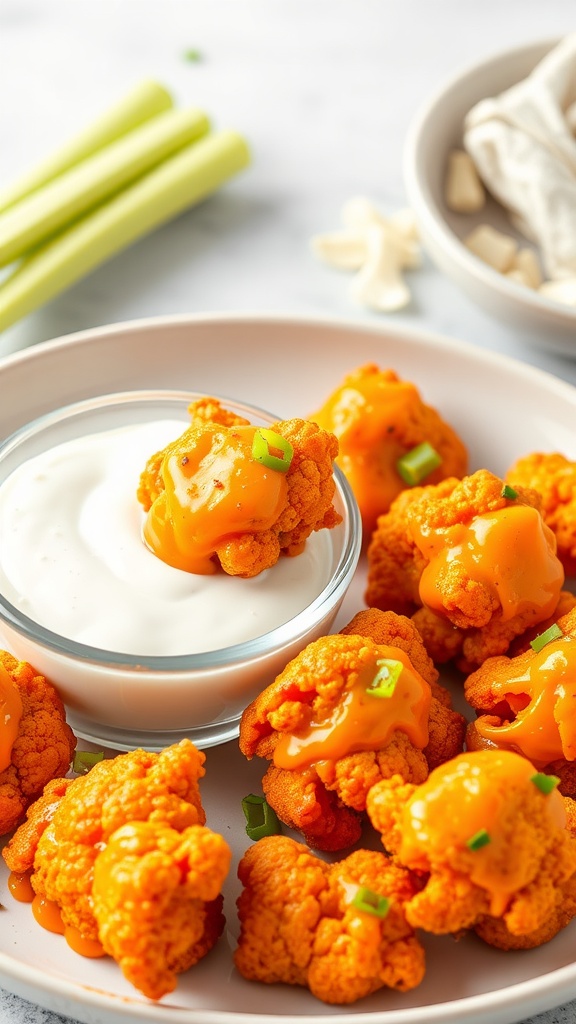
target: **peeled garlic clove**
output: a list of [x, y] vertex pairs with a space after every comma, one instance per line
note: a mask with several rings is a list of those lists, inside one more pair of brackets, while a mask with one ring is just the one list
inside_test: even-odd
[[330, 265], [341, 269], [356, 270], [361, 267], [367, 257], [367, 243], [364, 234], [354, 234], [350, 232], [344, 231], [315, 236], [311, 239], [310, 244], [312, 251], [317, 257]]
[[531, 249], [523, 248], [517, 252], [512, 263], [511, 271], [519, 271], [525, 279], [526, 286], [536, 289], [542, 284], [542, 275], [539, 263], [535, 253]]
[[341, 212], [341, 218], [342, 222], [347, 229], [356, 232], [363, 231], [372, 225], [383, 223], [384, 219], [376, 207], [371, 201], [364, 197], [354, 197], [345, 203]]
[[393, 233], [384, 225], [371, 225], [366, 234], [368, 253], [366, 261], [352, 282], [351, 295], [358, 302], [380, 312], [389, 312], [405, 307], [410, 300], [410, 293], [400, 273], [400, 264], [398, 252]]
[[498, 231], [487, 224], [481, 224], [463, 241], [467, 248], [477, 256], [503, 274], [511, 268], [518, 248], [515, 239]]
[[465, 150], [457, 149], [449, 152], [444, 193], [446, 205], [453, 211], [467, 213], [476, 212], [484, 207], [486, 199], [485, 191], [471, 156]]
[[415, 214], [412, 209], [407, 207], [399, 209], [389, 216], [388, 223], [396, 229], [404, 239], [418, 242], [420, 236]]

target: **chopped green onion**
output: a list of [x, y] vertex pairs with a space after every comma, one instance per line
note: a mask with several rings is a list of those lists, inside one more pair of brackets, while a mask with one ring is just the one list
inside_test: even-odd
[[506, 499], [513, 500], [518, 497], [518, 492], [508, 484], [505, 484], [501, 491], [501, 496]]
[[550, 641], [561, 638], [564, 634], [556, 622], [545, 631], [534, 638], [530, 643], [530, 645], [536, 653], [539, 653]]
[[189, 49], [184, 52], [183, 56], [186, 61], [191, 62], [201, 62], [203, 58], [201, 51], [194, 49]]
[[538, 772], [529, 779], [543, 794], [547, 795], [553, 791], [560, 782], [560, 778], [556, 776], [540, 772]]
[[378, 670], [372, 681], [366, 690], [367, 694], [381, 698], [390, 698], [394, 692], [404, 666], [401, 661], [390, 659], [381, 659], [377, 661]]
[[[252, 457], [268, 468], [282, 472], [287, 472], [291, 464], [294, 452], [293, 447], [288, 440], [272, 430], [263, 427], [257, 429], [254, 436], [252, 450]], [[271, 453], [271, 448], [281, 452], [281, 457]]]
[[426, 441], [409, 451], [397, 460], [396, 468], [403, 481], [410, 486], [416, 485], [420, 482], [442, 463], [442, 459], [438, 452]]
[[246, 831], [249, 838], [255, 841], [267, 836], [280, 833], [280, 822], [274, 810], [270, 807], [265, 798], [254, 794], [250, 794], [242, 799], [242, 808], [247, 822]]
[[72, 770], [77, 774], [87, 774], [95, 764], [103, 760], [104, 756], [104, 752], [76, 751], [72, 763]]
[[352, 906], [361, 911], [382, 919], [386, 917], [389, 911], [391, 903], [390, 899], [365, 887], [361, 886], [358, 889], [351, 902]]
[[491, 840], [488, 832], [485, 828], [481, 829], [466, 841], [466, 846], [472, 851], [476, 851], [489, 844]]

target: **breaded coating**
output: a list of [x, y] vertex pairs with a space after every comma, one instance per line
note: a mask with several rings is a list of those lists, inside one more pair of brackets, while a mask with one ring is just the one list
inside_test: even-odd
[[[437, 672], [423, 648], [417, 632], [408, 619], [379, 612], [361, 613], [339, 634], [322, 638], [308, 645], [244, 711], [240, 728], [240, 748], [246, 757], [261, 756], [271, 762], [262, 782], [266, 798], [283, 822], [302, 833], [309, 846], [326, 851], [344, 849], [359, 839], [368, 790], [380, 779], [398, 773], [412, 782], [424, 781], [430, 768], [462, 750], [466, 721], [450, 708], [447, 692], [437, 685]], [[400, 673], [389, 694], [376, 696], [370, 691], [381, 665], [386, 678], [390, 667]], [[347, 632], [351, 628], [366, 629], [366, 636]], [[378, 636], [378, 643], [368, 633], [369, 629]]]
[[565, 575], [557, 555], [554, 535], [543, 521], [537, 491], [519, 488], [514, 497], [506, 497], [503, 481], [484, 469], [460, 480], [446, 480], [436, 486], [416, 487], [399, 495], [387, 514], [380, 517], [368, 551], [369, 568], [365, 602], [369, 605], [407, 615], [417, 614], [416, 622], [430, 655], [439, 663], [456, 658], [458, 665], [469, 672], [489, 656], [505, 653], [514, 639], [528, 629], [553, 614], [559, 600]]
[[[219, 570], [248, 579], [273, 566], [281, 555], [299, 555], [312, 532], [335, 527], [342, 520], [332, 504], [335, 491], [333, 464], [339, 447], [334, 435], [303, 419], [280, 421], [267, 428], [255, 428], [219, 405], [213, 398], [192, 406], [193, 421], [183, 434], [150, 458], [140, 479], [138, 497], [148, 515], [144, 525], [144, 537], [154, 553], [175, 567], [206, 575]], [[257, 429], [267, 429], [289, 444], [293, 452], [287, 471], [271, 468], [253, 457], [252, 446]]]
[[519, 459], [511, 466], [506, 475], [506, 480], [513, 486], [532, 488], [541, 494], [543, 516], [546, 523], [556, 536], [559, 558], [563, 564], [567, 576], [571, 577], [576, 576], [576, 461], [572, 461], [556, 451], [555, 453], [534, 453]]
[[21, 714], [15, 738], [9, 753], [10, 763], [0, 774], [0, 836], [9, 833], [24, 819], [27, 808], [34, 802], [50, 779], [64, 776], [70, 767], [77, 740], [66, 722], [64, 706], [54, 687], [27, 662], [20, 662], [7, 652], [0, 650], [0, 672], [7, 673], [9, 685], [15, 684], [21, 704]]
[[525, 651], [513, 657], [502, 656], [489, 659], [465, 680], [465, 696], [479, 717], [468, 726], [467, 745], [473, 749], [492, 748], [514, 750], [528, 758], [542, 770], [560, 778], [560, 792], [571, 797], [576, 797], [576, 717], [574, 713], [574, 701], [576, 697], [576, 607], [566, 615], [558, 619], [556, 626], [559, 633], [542, 646], [541, 650], [535, 650], [529, 645]]
[[191, 825], [179, 832], [158, 820], [132, 822], [116, 829], [94, 863], [93, 912], [98, 926], [98, 934], [105, 951], [115, 959], [127, 979], [150, 999], [158, 999], [175, 988], [178, 975], [198, 962], [215, 944], [224, 927], [220, 890], [229, 869], [231, 852], [223, 838], [200, 825]]
[[[407, 992], [418, 985], [424, 976], [425, 964], [424, 951], [404, 917], [402, 904], [415, 893], [415, 885], [409, 874], [393, 864], [382, 853], [360, 849], [338, 863], [328, 864], [314, 856], [307, 847], [285, 836], [273, 836], [260, 840], [246, 852], [239, 865], [238, 874], [244, 888], [237, 902], [241, 931], [234, 959], [237, 968], [246, 979], [271, 984], [280, 982], [307, 987], [316, 998], [330, 1004], [349, 1004], [385, 987]], [[354, 899], [361, 900], [377, 902], [384, 897], [379, 916], [354, 906]]]
[[426, 782], [419, 786], [405, 783], [400, 776], [379, 782], [369, 793], [367, 807], [372, 824], [381, 833], [383, 844], [399, 864], [417, 873], [423, 888], [407, 902], [405, 912], [410, 924], [436, 934], [456, 933], [473, 928], [487, 941], [505, 948], [525, 948], [548, 940], [575, 915], [574, 880], [576, 869], [576, 840], [567, 825], [566, 801], [553, 786], [544, 787], [533, 763], [513, 752], [484, 750], [464, 753], [432, 772]]
[[92, 887], [94, 863], [102, 847], [121, 825], [136, 821], [152, 821], [165, 824], [180, 832], [190, 825], [205, 824], [205, 815], [201, 805], [198, 781], [204, 774], [204, 757], [188, 739], [157, 754], [138, 750], [99, 762], [87, 774], [70, 781], [57, 803], [57, 789], [51, 788], [49, 798], [54, 805], [46, 825], [46, 803], [42, 801], [29, 809], [27, 821], [2, 851], [9, 870], [16, 870], [15, 865], [33, 867], [32, 885], [36, 893], [58, 904], [65, 924], [70, 924], [88, 938], [98, 939], [98, 928], [93, 913]]
[[446, 423], [435, 409], [425, 404], [414, 384], [403, 380], [392, 369], [380, 370], [376, 364], [367, 364], [352, 371], [312, 417], [321, 427], [334, 433], [339, 441], [338, 463], [349, 481], [361, 511], [364, 533], [367, 538], [376, 526], [377, 517], [388, 510], [392, 502], [407, 485], [396, 468], [398, 460], [420, 444], [427, 442], [441, 456], [441, 464], [426, 476], [426, 483], [437, 483], [446, 477], [464, 475], [467, 471], [467, 451], [462, 441], [451, 426]]

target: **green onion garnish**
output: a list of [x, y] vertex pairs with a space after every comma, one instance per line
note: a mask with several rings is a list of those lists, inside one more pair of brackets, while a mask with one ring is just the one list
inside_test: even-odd
[[409, 451], [397, 460], [396, 468], [403, 481], [410, 486], [416, 485], [420, 482], [442, 463], [442, 459], [438, 452], [426, 441]]
[[350, 904], [361, 911], [382, 919], [386, 917], [389, 911], [391, 903], [390, 899], [365, 887], [359, 887]]
[[246, 827], [246, 833], [250, 839], [256, 841], [266, 836], [271, 836], [280, 832], [280, 822], [274, 810], [270, 807], [265, 798], [254, 794], [250, 794], [242, 799], [242, 808], [247, 822]]
[[553, 791], [560, 782], [560, 778], [554, 775], [538, 772], [529, 779], [543, 794], [547, 795]]
[[183, 55], [184, 59], [188, 62], [201, 62], [203, 58], [200, 50], [194, 49], [187, 49]]
[[472, 851], [476, 851], [489, 844], [491, 840], [488, 832], [485, 828], [481, 829], [466, 841], [466, 846]]
[[381, 698], [390, 698], [394, 692], [404, 666], [401, 661], [390, 659], [381, 659], [377, 661], [378, 670], [372, 681], [366, 690], [367, 694]]
[[103, 760], [104, 756], [104, 752], [76, 751], [73, 758], [72, 767], [73, 772], [77, 774], [87, 774], [95, 764]]
[[508, 484], [505, 484], [501, 491], [501, 496], [506, 499], [513, 500], [518, 497], [518, 492]]
[[550, 642], [556, 639], [563, 637], [563, 632], [556, 622], [553, 625], [530, 641], [530, 645], [537, 654]]
[[[268, 468], [282, 472], [287, 472], [291, 464], [293, 456], [293, 448], [289, 441], [277, 433], [267, 428], [258, 428], [255, 433], [252, 448], [252, 457]], [[271, 453], [270, 448], [280, 452], [280, 456]]]

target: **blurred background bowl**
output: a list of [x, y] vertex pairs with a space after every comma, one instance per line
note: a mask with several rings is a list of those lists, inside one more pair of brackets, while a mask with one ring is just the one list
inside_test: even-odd
[[455, 213], [445, 205], [444, 192], [448, 155], [452, 149], [462, 147], [463, 125], [466, 114], [479, 100], [496, 95], [525, 78], [555, 44], [555, 39], [505, 51], [465, 70], [447, 83], [420, 109], [410, 127], [405, 144], [404, 163], [405, 182], [408, 200], [416, 216], [424, 247], [437, 266], [448, 276], [476, 303], [493, 316], [521, 331], [528, 343], [576, 357], [576, 309], [556, 302], [498, 272], [467, 249], [462, 240], [479, 224], [488, 223], [496, 229], [514, 237], [526, 247], [533, 247], [512, 226], [503, 207], [489, 197], [485, 207], [476, 214]]

